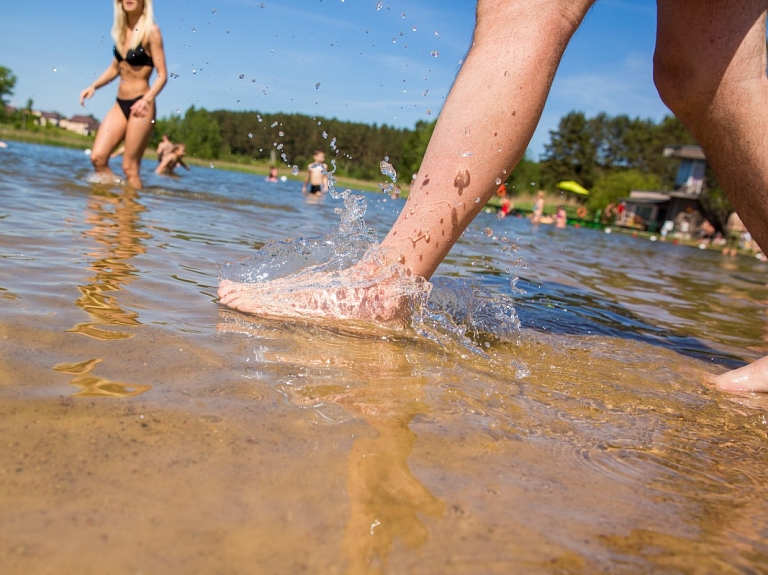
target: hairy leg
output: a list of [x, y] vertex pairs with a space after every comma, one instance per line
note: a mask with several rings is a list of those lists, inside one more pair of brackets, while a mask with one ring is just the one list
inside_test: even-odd
[[151, 115], [147, 117], [136, 117], [132, 113], [128, 121], [125, 136], [125, 150], [123, 154], [123, 169], [127, 180], [130, 185], [137, 189], [142, 189], [142, 182], [140, 176], [140, 164], [152, 134], [154, 126], [154, 103], [152, 103]]
[[[315, 278], [300, 289], [294, 290], [278, 281], [262, 285], [222, 281], [218, 290], [222, 304], [257, 315], [273, 315], [275, 301], [285, 302], [280, 315], [286, 315], [294, 304], [299, 314], [330, 317], [336, 315], [358, 319], [392, 320], [403, 317], [403, 293], [414, 293], [398, 284], [403, 277], [428, 279], [467, 226], [498, 187], [497, 178], [503, 179], [523, 156], [540, 116], [556, 70], [568, 42], [594, 0], [479, 0], [473, 44], [444, 106], [409, 198], [396, 222], [383, 242], [379, 256], [385, 258], [377, 267], [364, 262], [347, 271], [343, 279], [356, 285], [354, 293], [339, 293], [339, 288]], [[359, 301], [358, 307], [337, 305], [340, 294], [346, 302]], [[394, 271], [384, 279], [375, 272], [382, 267]]]
[[538, 122], [555, 73], [565, 48], [593, 1], [509, 0], [479, 0], [477, 10], [477, 20], [472, 46], [445, 103], [408, 199], [398, 219], [382, 244], [389, 258], [400, 261], [415, 275], [429, 278], [465, 229], [498, 187], [497, 179], [504, 181], [523, 156]]
[[124, 115], [118, 105], [114, 104], [98, 129], [91, 153], [91, 160], [95, 170], [99, 174], [105, 174], [109, 175], [113, 174], [108, 164], [110, 155], [120, 141], [124, 138], [127, 122]]
[[[768, 249], [768, 156], [765, 151], [768, 140], [768, 81], [766, 77], [766, 0], [742, 0], [738, 2], [727, 0], [658, 0], [658, 32], [653, 74], [661, 97], [701, 144], [721, 186], [752, 235], [764, 251]], [[722, 390], [768, 391], [768, 357], [753, 364], [717, 377], [715, 383]]]

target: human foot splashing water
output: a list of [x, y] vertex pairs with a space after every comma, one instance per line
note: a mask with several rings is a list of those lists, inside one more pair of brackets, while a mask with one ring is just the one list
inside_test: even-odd
[[272, 319], [335, 320], [373, 320], [378, 322], [401, 323], [410, 316], [420, 296], [426, 297], [430, 285], [426, 280], [412, 276], [398, 264], [387, 264], [380, 260], [372, 250], [362, 261], [347, 269], [337, 272], [322, 271], [315, 267], [306, 269], [294, 274], [265, 282], [237, 282], [222, 278], [218, 292], [222, 304], [240, 311]]

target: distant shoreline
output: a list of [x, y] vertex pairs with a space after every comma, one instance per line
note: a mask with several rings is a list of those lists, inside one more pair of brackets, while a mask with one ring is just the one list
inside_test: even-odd
[[[9, 127], [5, 125], [0, 125], [0, 140], [21, 142], [83, 150], [90, 149], [94, 138], [47, 129], [39, 130], [21, 130]], [[218, 159], [202, 159], [186, 156], [185, 161], [190, 165], [252, 174], [267, 177], [269, 170], [269, 162], [259, 163], [250, 163], [230, 161]], [[336, 187], [341, 189], [348, 188], [372, 192], [381, 192], [381, 187], [378, 182], [374, 182], [342, 177], [337, 177]], [[294, 176], [284, 165], [280, 175], [294, 181], [302, 181], [304, 174], [304, 168], [298, 176]], [[156, 160], [157, 156], [153, 150], [147, 149], [144, 158]], [[404, 192], [400, 197], [407, 197], [408, 185], [400, 185]]]

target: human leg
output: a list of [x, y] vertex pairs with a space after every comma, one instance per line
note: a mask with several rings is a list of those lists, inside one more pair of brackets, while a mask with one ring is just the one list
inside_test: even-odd
[[95, 170], [99, 174], [113, 175], [108, 163], [110, 155], [120, 141], [124, 138], [127, 123], [125, 117], [116, 103], [112, 107], [98, 129], [91, 153], [91, 160]]
[[[376, 301], [376, 306], [361, 306], [354, 318], [374, 317], [369, 310], [376, 309], [376, 318], [395, 319], [404, 308], [399, 289], [388, 288], [402, 280], [386, 263], [400, 262], [412, 276], [429, 278], [461, 234], [498, 187], [497, 178], [504, 180], [512, 168], [523, 156], [538, 121], [558, 64], [568, 42], [594, 0], [479, 0], [473, 44], [444, 106], [409, 198], [398, 219], [381, 245], [383, 260], [377, 267], [366, 262], [350, 270], [348, 278], [355, 278], [356, 297], [363, 301]], [[258, 285], [224, 280], [219, 287], [220, 303], [246, 312], [258, 314], [269, 313], [276, 298], [274, 291]], [[281, 293], [280, 302], [300, 301], [302, 315], [307, 316], [311, 307], [323, 307], [327, 297], [318, 293], [319, 278], [313, 278], [306, 289]], [[394, 272], [384, 279], [374, 274], [382, 266]]]
[[497, 188], [523, 156], [538, 122], [555, 73], [565, 48], [593, 1], [583, 0], [570, 2], [478, 0], [477, 20], [472, 46], [445, 103], [408, 199], [398, 219], [382, 243], [386, 256], [401, 262], [415, 275], [429, 278], [471, 221], [478, 214]]
[[[766, 77], [766, 57], [765, 36], [766, 0], [743, 0], [736, 2], [725, 0], [658, 0], [658, 32], [653, 74], [661, 97], [701, 144], [721, 186], [752, 235], [764, 251], [768, 246], [768, 156], [765, 151], [768, 134], [768, 81]], [[752, 364], [717, 377], [715, 383], [722, 390], [768, 391], [768, 357]]]
[[154, 125], [154, 102], [152, 105], [151, 115], [147, 117], [138, 117], [131, 115], [128, 121], [125, 136], [125, 150], [123, 154], [123, 169], [127, 180], [130, 185], [137, 189], [141, 189], [142, 183], [139, 172], [141, 160], [149, 142]]

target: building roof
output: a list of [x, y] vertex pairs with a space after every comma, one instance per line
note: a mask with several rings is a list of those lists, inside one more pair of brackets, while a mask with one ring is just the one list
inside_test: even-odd
[[703, 150], [700, 146], [692, 145], [676, 145], [665, 147], [663, 153], [664, 157], [673, 157], [681, 159], [702, 160], [706, 160]]
[[92, 116], [79, 115], [75, 115], [68, 119], [70, 123], [74, 123], [83, 124], [90, 127], [98, 128], [99, 122]]

